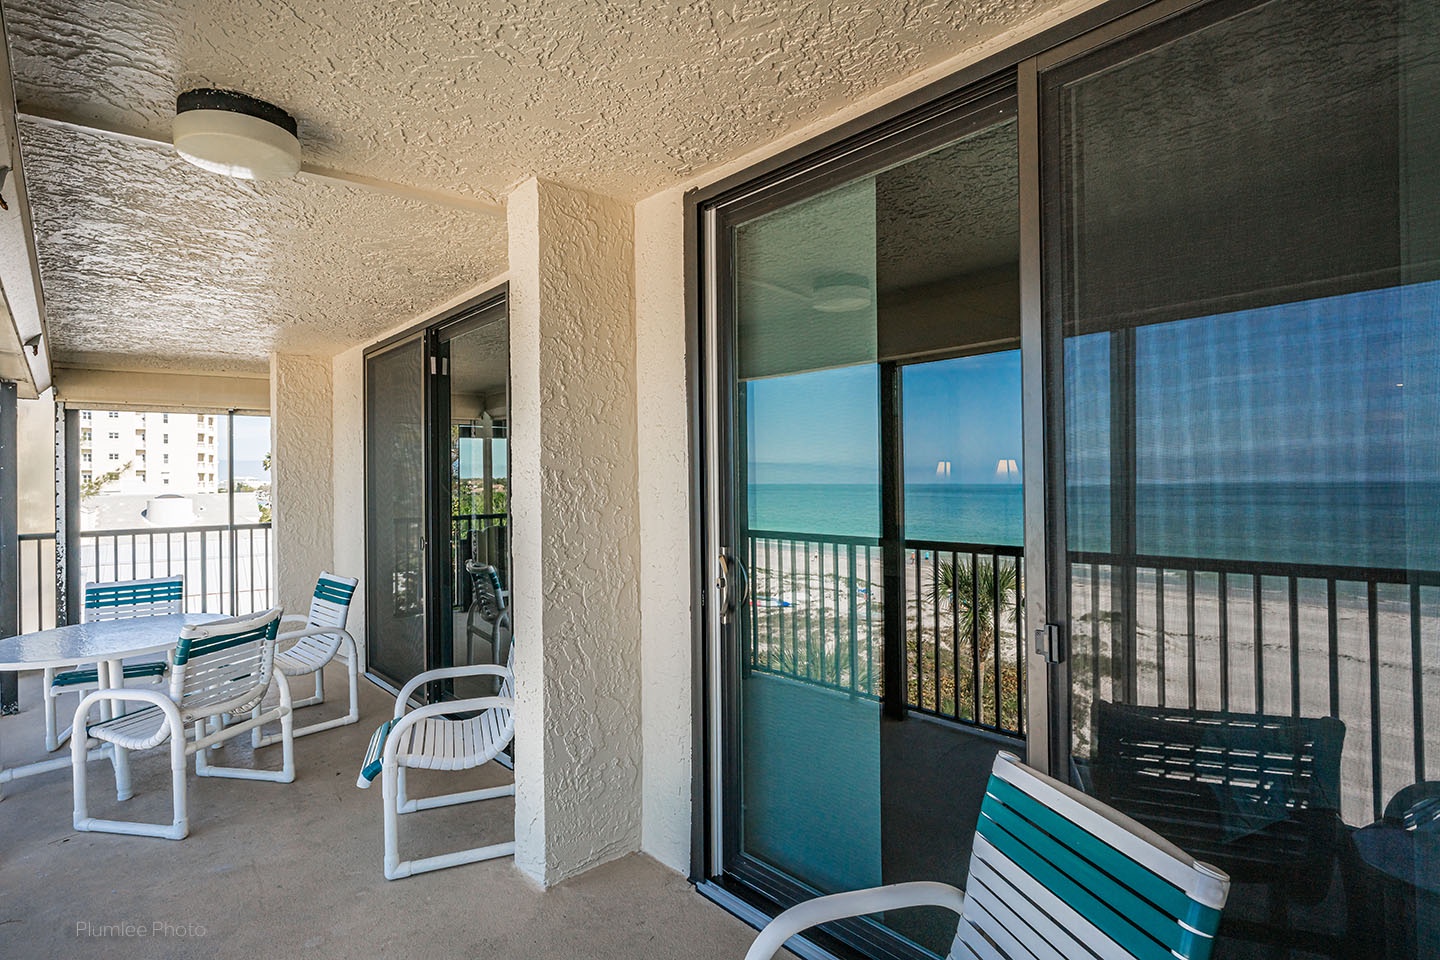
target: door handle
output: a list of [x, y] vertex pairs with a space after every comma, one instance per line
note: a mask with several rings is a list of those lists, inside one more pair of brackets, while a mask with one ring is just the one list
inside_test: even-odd
[[[749, 599], [750, 581], [748, 571], [740, 560], [731, 556], [723, 549], [716, 558], [719, 571], [715, 584], [720, 595], [721, 605], [721, 622], [729, 624], [737, 612]], [[734, 589], [737, 578], [740, 586], [738, 594]]]

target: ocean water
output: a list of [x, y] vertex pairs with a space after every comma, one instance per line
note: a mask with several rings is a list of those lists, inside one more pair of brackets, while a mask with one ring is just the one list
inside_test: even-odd
[[[1440, 483], [1249, 483], [1214, 484], [1139, 484], [1136, 493], [1135, 537], [1138, 553], [1153, 555], [1440, 571]], [[1018, 484], [907, 484], [905, 534], [906, 538], [1011, 545], [1022, 545], [1024, 497]], [[879, 484], [759, 484], [749, 487], [750, 529], [828, 535], [879, 537], [881, 520]], [[1074, 486], [1067, 495], [1070, 549], [1108, 552], [1111, 548], [1110, 489], [1103, 486]]]
[[[1020, 485], [978, 484], [911, 484], [906, 487], [906, 538], [1021, 545], [1023, 529], [1023, 494]], [[750, 527], [756, 529], [843, 536], [879, 537], [881, 526], [880, 485], [876, 484], [784, 484], [760, 483], [750, 485]]]

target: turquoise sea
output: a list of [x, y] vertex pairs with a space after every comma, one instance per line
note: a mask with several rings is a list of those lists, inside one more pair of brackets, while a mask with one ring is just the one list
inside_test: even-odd
[[[1136, 491], [1135, 545], [1141, 554], [1440, 571], [1440, 483], [1249, 483], [1139, 484]], [[1018, 484], [907, 484], [905, 538], [1021, 546], [1024, 499]], [[749, 491], [751, 530], [878, 537], [881, 518], [879, 484], [752, 484]], [[1073, 486], [1066, 497], [1071, 550], [1110, 550], [1110, 489], [1103, 486]]]

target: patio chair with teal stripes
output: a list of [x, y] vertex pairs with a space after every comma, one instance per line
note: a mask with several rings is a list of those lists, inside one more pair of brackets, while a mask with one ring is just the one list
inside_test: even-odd
[[[281, 622], [304, 622], [304, 628], [280, 633], [278, 637], [275, 664], [278, 682], [287, 683], [289, 678], [314, 674], [314, 695], [292, 701], [293, 709], [324, 703], [324, 667], [342, 654], [348, 670], [349, 706], [346, 715], [296, 728], [292, 735], [299, 737], [354, 723], [359, 720], [358, 663], [356, 643], [346, 628], [351, 602], [358, 580], [323, 571], [319, 576], [307, 617], [287, 616]], [[265, 734], [258, 725], [251, 736], [254, 748], [275, 744], [281, 738], [276, 734]]]
[[[356, 785], [366, 789], [378, 775], [382, 780], [384, 843], [384, 873], [387, 880], [515, 854], [514, 840], [414, 860], [400, 860], [398, 849], [398, 822], [400, 814], [514, 795], [514, 783], [423, 798], [406, 797], [406, 770], [411, 768], [451, 771], [471, 770], [496, 758], [511, 741], [514, 731], [514, 647], [511, 643], [506, 666], [483, 664], [435, 669], [420, 674], [407, 683], [398, 694], [393, 718], [378, 728], [372, 737]], [[496, 677], [500, 682], [499, 695], [440, 701], [406, 712], [410, 695], [431, 681], [481, 676]]]
[[[183, 577], [169, 577], [113, 582], [92, 582], [84, 585], [83, 595], [82, 622], [88, 622], [183, 613]], [[46, 750], [54, 751], [70, 736], [70, 727], [59, 731], [57, 719], [59, 697], [68, 693], [83, 694], [100, 686], [98, 665], [63, 671], [53, 667], [45, 669], [43, 679]], [[126, 664], [122, 667], [124, 680], [142, 679], [154, 683], [164, 683], [165, 661]]]
[[[288, 782], [295, 780], [290, 696], [286, 684], [278, 684], [279, 702], [238, 723], [225, 725], [221, 717], [242, 718], [263, 701], [273, 679], [276, 638], [282, 610], [275, 608], [263, 613], [183, 627], [171, 658], [168, 692], [140, 689], [100, 689], [85, 696], [76, 711], [71, 745], [74, 789], [74, 829], [182, 840], [189, 832], [186, 783], [186, 756], [195, 755], [197, 776]], [[126, 800], [131, 794], [128, 752], [170, 744], [173, 814], [171, 824], [98, 819], [89, 815], [87, 793], [87, 751], [91, 741], [112, 745], [118, 800]], [[282, 762], [279, 770], [221, 766], [208, 762], [209, 748], [245, 733], [272, 719], [281, 722]], [[139, 704], [144, 707], [114, 719], [87, 722], [93, 706], [116, 700]]]
[[1096, 957], [1106, 960], [1209, 960], [1230, 880], [1223, 872], [1193, 859], [1142, 825], [1074, 789], [1024, 766], [1014, 755], [999, 753], [981, 806], [966, 891], [938, 882], [911, 882], [821, 897], [785, 910], [765, 927], [747, 954], [746, 960], [770, 960], [790, 937], [816, 925], [879, 912], [921, 906], [947, 907], [961, 917], [948, 960], [1018, 960]]

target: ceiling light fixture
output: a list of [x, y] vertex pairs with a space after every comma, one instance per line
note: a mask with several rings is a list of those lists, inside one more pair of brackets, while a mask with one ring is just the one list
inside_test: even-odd
[[301, 154], [296, 120], [282, 108], [243, 93], [226, 90], [203, 88], [181, 93], [177, 99], [176, 114], [172, 130], [174, 146], [182, 157], [203, 169], [237, 178], [261, 180], [293, 177], [301, 169]]
[[869, 307], [872, 302], [870, 282], [865, 277], [850, 273], [839, 273], [821, 276], [813, 283], [812, 306], [818, 311], [830, 313], [851, 312]]

